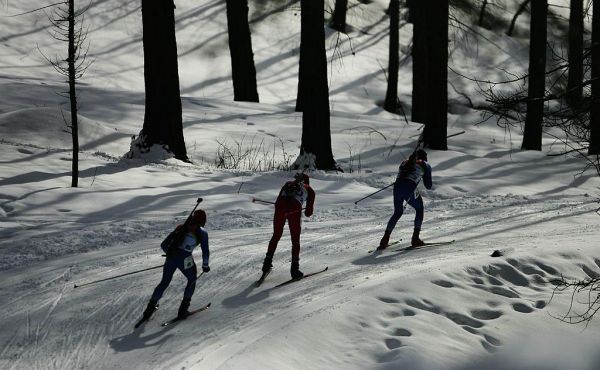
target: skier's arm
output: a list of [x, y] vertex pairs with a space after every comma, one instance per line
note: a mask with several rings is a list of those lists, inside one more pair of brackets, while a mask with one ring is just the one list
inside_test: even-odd
[[199, 234], [200, 236], [200, 245], [202, 252], [202, 257], [203, 263], [202, 265], [203, 271], [208, 272], [207, 269], [209, 270], [209, 245], [208, 234], [205, 230], [201, 229], [200, 230]]
[[313, 189], [310, 186], [306, 185], [306, 189], [308, 193], [306, 209], [305, 210], [305, 217], [309, 217], [313, 214], [315, 197], [315, 193]]
[[432, 171], [431, 166], [427, 163], [425, 161], [424, 165], [425, 169], [423, 177], [423, 181], [425, 186], [427, 189], [431, 189], [432, 187]]

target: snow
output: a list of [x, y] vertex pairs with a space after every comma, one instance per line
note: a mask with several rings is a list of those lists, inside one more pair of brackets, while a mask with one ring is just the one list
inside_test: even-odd
[[[586, 163], [573, 155], [548, 157], [565, 149], [548, 135], [542, 152], [520, 152], [521, 132], [518, 126], [508, 132], [492, 124], [474, 125], [482, 119], [452, 88], [448, 134], [466, 132], [450, 139], [448, 152], [428, 151], [434, 178], [434, 189], [420, 189], [426, 203], [422, 237], [427, 241], [456, 239], [454, 244], [372, 255], [366, 252], [377, 246], [392, 210], [391, 188], [355, 205], [355, 201], [393, 182], [399, 163], [413, 150], [421, 126], [383, 111], [377, 104], [386, 91], [382, 66], [387, 63], [387, 21], [384, 0], [358, 5], [348, 14], [353, 33], [341, 37], [341, 55], [330, 64], [331, 119], [333, 152], [344, 173], [309, 172], [317, 196], [314, 216], [303, 219], [301, 269], [308, 273], [329, 266], [328, 272], [278, 289], [273, 287], [289, 278], [290, 242], [286, 230], [274, 259], [274, 270], [260, 288], [254, 287], [271, 233], [273, 207], [250, 201], [255, 197], [273, 202], [280, 188], [294, 173], [272, 169], [295, 160], [299, 153], [301, 114], [294, 112], [297, 78], [299, 8], [285, 1], [251, 2], [253, 39], [261, 104], [232, 102], [224, 2], [177, 0], [176, 16], [185, 139], [192, 164], [162, 156], [161, 147], [152, 157], [126, 158], [133, 137], [140, 132], [144, 111], [140, 2], [93, 1], [89, 11], [91, 52], [95, 60], [80, 86], [80, 188], [70, 188], [71, 139], [65, 125], [69, 118], [66, 101], [56, 94], [66, 88], [36, 49], [53, 56], [62, 47], [47, 35], [48, 23], [43, 11], [2, 20], [0, 52], [0, 369], [140, 368], [257, 369], [517, 369], [599, 369], [597, 317], [587, 326], [565, 324], [558, 319], [569, 311], [570, 292], [553, 295], [553, 279], [581, 279], [600, 276], [598, 205], [600, 178], [591, 171], [581, 173]], [[158, 244], [189, 213], [197, 197], [203, 197], [211, 243], [211, 272], [200, 278], [191, 308], [212, 302], [211, 308], [181, 323], [163, 328], [159, 324], [175, 316], [185, 283], [177, 273], [151, 321], [138, 330], [132, 330], [161, 274], [154, 270], [79, 288], [72, 286], [163, 264]], [[526, 70], [527, 41], [480, 29], [495, 44], [469, 42], [453, 50], [452, 68], [473, 76], [503, 77], [497, 67]], [[217, 168], [219, 150], [252, 151], [240, 168]], [[391, 237], [402, 240], [395, 248], [408, 246], [415, 211], [408, 208]], [[28, 1], [3, 3], [3, 15], [17, 14], [51, 2]], [[401, 101], [410, 102], [411, 62], [402, 64], [399, 87]], [[477, 103], [481, 101], [473, 85], [450, 73], [451, 81]], [[401, 30], [402, 57], [407, 53], [412, 32], [407, 24]], [[328, 30], [328, 46], [335, 47], [337, 35]], [[577, 297], [574, 308], [581, 313], [583, 296]], [[494, 249], [502, 252], [502, 257], [490, 257]]]

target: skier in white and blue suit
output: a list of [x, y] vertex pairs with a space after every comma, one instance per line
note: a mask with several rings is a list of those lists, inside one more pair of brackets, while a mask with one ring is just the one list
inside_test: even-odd
[[208, 234], [204, 227], [206, 220], [206, 213], [202, 210], [197, 210], [193, 214], [189, 224], [183, 225], [179, 225], [178, 228], [185, 227], [183, 240], [178, 247], [167, 253], [167, 257], [163, 269], [162, 279], [155, 289], [143, 315], [144, 319], [148, 319], [158, 307], [158, 302], [169, 285], [176, 270], [179, 269], [187, 279], [187, 284], [184, 291], [184, 296], [178, 311], [178, 317], [182, 319], [189, 315], [189, 308], [192, 296], [195, 290], [197, 277], [197, 268], [192, 255], [193, 249], [200, 244], [203, 259], [202, 270], [206, 273], [210, 271], [209, 262], [209, 251]]
[[384, 249], [388, 246], [390, 236], [398, 221], [402, 215], [405, 201], [415, 209], [416, 213], [414, 224], [414, 231], [411, 242], [411, 246], [421, 246], [425, 244], [419, 237], [424, 215], [424, 207], [422, 198], [417, 189], [417, 186], [422, 179], [425, 186], [428, 190], [432, 188], [432, 171], [430, 166], [427, 162], [427, 153], [422, 149], [417, 149], [407, 160], [403, 161], [399, 168], [399, 172], [396, 180], [394, 184], [394, 213], [389, 220], [383, 237], [380, 242], [378, 249]]

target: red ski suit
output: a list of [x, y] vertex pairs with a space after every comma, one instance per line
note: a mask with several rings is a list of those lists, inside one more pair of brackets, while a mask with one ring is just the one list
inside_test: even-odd
[[305, 214], [308, 217], [312, 216], [315, 197], [315, 192], [307, 183], [303, 183], [302, 194], [298, 194], [294, 197], [290, 197], [282, 196], [283, 188], [275, 203], [275, 210], [273, 222], [273, 235], [269, 243], [267, 254], [273, 256], [283, 232], [284, 226], [287, 219], [290, 231], [292, 244], [292, 260], [299, 260], [301, 224], [301, 215], [304, 198], [307, 202]]

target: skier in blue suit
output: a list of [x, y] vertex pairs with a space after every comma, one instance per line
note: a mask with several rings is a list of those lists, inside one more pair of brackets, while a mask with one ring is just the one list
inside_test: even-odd
[[189, 224], [183, 225], [179, 225], [178, 228], [186, 227], [185, 234], [182, 241], [179, 246], [172, 251], [168, 253], [163, 269], [162, 279], [155, 289], [149, 302], [143, 314], [144, 320], [147, 320], [158, 307], [158, 302], [169, 285], [176, 270], [179, 269], [187, 279], [187, 284], [184, 291], [184, 297], [178, 311], [178, 317], [182, 319], [189, 315], [188, 309], [196, 286], [197, 272], [197, 268], [192, 255], [192, 251], [196, 246], [200, 245], [203, 259], [202, 270], [206, 273], [210, 271], [209, 262], [209, 253], [208, 234], [204, 227], [206, 220], [206, 213], [202, 210], [196, 210], [193, 214]]
[[381, 240], [378, 249], [384, 249], [388, 247], [390, 235], [403, 213], [405, 201], [415, 209], [416, 213], [414, 224], [414, 231], [411, 242], [411, 246], [421, 246], [425, 244], [419, 237], [424, 215], [424, 207], [422, 198], [417, 189], [417, 186], [422, 179], [425, 186], [428, 190], [432, 188], [432, 171], [430, 166], [427, 162], [427, 153], [422, 149], [417, 149], [407, 160], [403, 161], [399, 168], [399, 172], [396, 180], [394, 184], [394, 213], [389, 220], [384, 235]]

